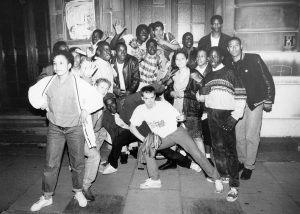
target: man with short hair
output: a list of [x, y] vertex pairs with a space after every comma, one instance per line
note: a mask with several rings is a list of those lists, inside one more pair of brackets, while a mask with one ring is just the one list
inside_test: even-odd
[[114, 68], [117, 74], [117, 75], [114, 79], [115, 86], [114, 87], [114, 93], [119, 97], [126, 96], [128, 95], [136, 92], [138, 88], [140, 80], [139, 65], [137, 58], [134, 57], [128, 54], [127, 53], [127, 47], [125, 43], [118, 43], [116, 46], [116, 56], [112, 61], [113, 68]]
[[[93, 62], [85, 61], [82, 63], [82, 67], [83, 77], [85, 79], [93, 85], [97, 79], [101, 78], [105, 78], [111, 82], [112, 83], [115, 76], [117, 75], [116, 72], [111, 65], [109, 61], [111, 58], [111, 52], [110, 45], [106, 42], [101, 40], [98, 44], [96, 52], [97, 59]], [[112, 93], [113, 91], [113, 87], [110, 87], [109, 92]]]
[[178, 42], [175, 38], [176, 37], [169, 32], [167, 33], [164, 32], [164, 26], [162, 22], [158, 21], [154, 23], [154, 39], [157, 41], [158, 45], [158, 50], [162, 50], [165, 58], [168, 60], [172, 60], [170, 58], [170, 54], [174, 51], [180, 48], [180, 46]]
[[[158, 150], [168, 148], [176, 144], [178, 144], [188, 152], [192, 157], [210, 177], [212, 177], [215, 182], [216, 192], [223, 192], [223, 186], [220, 180], [220, 176], [215, 168], [214, 168], [200, 151], [188, 132], [182, 127], [177, 127], [177, 119], [180, 114], [170, 103], [163, 101], [155, 101], [155, 90], [153, 86], [146, 86], [141, 89], [142, 98], [145, 103], [137, 107], [134, 111], [130, 120], [130, 130], [137, 138], [143, 142], [145, 142], [145, 137], [136, 129], [145, 121], [153, 133], [159, 136], [163, 143], [157, 148]], [[149, 155], [145, 155], [147, 166], [148, 174], [150, 178], [146, 180], [146, 182], [140, 185], [140, 189], [161, 188], [161, 183], [155, 159]]]
[[107, 109], [103, 112], [102, 125], [108, 132], [112, 139], [112, 149], [109, 155], [108, 159], [108, 163], [102, 173], [103, 174], [109, 174], [117, 172], [118, 164], [118, 160], [121, 154], [122, 147], [128, 145], [133, 142], [140, 141], [129, 131], [129, 127], [120, 117], [119, 112], [115, 95], [109, 92], [103, 99], [105, 105]]
[[209, 52], [210, 48], [216, 46], [220, 48], [222, 52], [221, 54], [225, 57], [224, 58], [223, 63], [228, 58], [230, 58], [230, 55], [227, 49], [228, 41], [230, 38], [230, 36], [226, 34], [222, 33], [223, 20], [222, 16], [218, 15], [213, 15], [211, 18], [210, 23], [211, 21], [211, 26], [212, 32], [207, 35], [201, 38], [198, 43], [198, 49], [203, 49]]
[[122, 34], [126, 31], [126, 27], [122, 27], [120, 24], [116, 24], [113, 26], [115, 30], [115, 35], [112, 40], [110, 44], [112, 49], [116, 49], [116, 47], [117, 43], [122, 42], [126, 44], [127, 48], [127, 53], [137, 58], [139, 62], [142, 60], [146, 53], [146, 41], [148, 40], [149, 34], [149, 30], [147, 25], [143, 24], [138, 25], [136, 29], [136, 34], [135, 36], [131, 34], [124, 35]]
[[246, 89], [247, 97], [247, 102], [245, 110], [244, 117], [237, 122], [236, 128], [237, 150], [239, 162], [239, 170], [243, 170], [241, 177], [242, 180], [247, 180], [251, 178], [252, 172], [255, 168], [255, 164], [260, 138], [260, 133], [262, 122], [263, 110], [269, 113], [272, 109], [272, 104], [274, 103], [275, 91], [274, 81], [266, 65], [259, 55], [256, 54], [244, 53], [242, 47], [241, 40], [237, 37], [232, 37], [228, 42], [228, 50], [232, 57], [230, 65], [234, 70], [236, 75], [241, 79]]

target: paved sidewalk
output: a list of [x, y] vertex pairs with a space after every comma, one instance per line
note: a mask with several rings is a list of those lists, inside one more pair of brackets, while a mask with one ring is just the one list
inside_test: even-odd
[[[86, 208], [81, 208], [72, 200], [71, 183], [71, 174], [68, 169], [68, 160], [65, 154], [54, 198], [54, 204], [43, 209], [39, 213], [95, 213], [132, 214], [151, 213], [160, 214], [172, 213], [197, 214], [202, 213], [207, 214], [224, 213], [233, 214], [237, 213], [254, 214], [258, 213], [269, 214], [300, 214], [300, 152], [286, 154], [287, 158], [292, 158], [297, 161], [273, 162], [271, 154], [260, 154], [258, 163], [251, 180], [241, 182], [239, 198], [235, 203], [228, 203], [225, 198], [229, 185], [225, 185], [225, 192], [221, 194], [214, 193], [214, 185], [206, 181], [203, 174], [179, 167], [173, 170], [161, 171], [161, 177], [163, 188], [154, 190], [140, 190], [139, 186], [147, 177], [146, 171], [137, 170], [135, 159], [129, 158], [128, 164], [119, 166], [118, 172], [110, 175], [99, 174], [93, 186], [97, 198], [95, 202], [90, 202]], [[7, 213], [31, 213], [28, 208], [41, 196], [41, 180], [45, 150], [30, 146], [15, 147], [9, 146], [0, 146], [0, 192], [0, 212]], [[159, 164], [164, 162], [166, 160], [160, 160]], [[277, 155], [273, 155], [276, 160]]]

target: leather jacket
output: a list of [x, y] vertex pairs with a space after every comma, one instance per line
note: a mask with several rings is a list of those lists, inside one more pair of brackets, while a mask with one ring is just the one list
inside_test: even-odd
[[246, 89], [247, 97], [247, 103], [250, 109], [252, 110], [257, 106], [263, 103], [268, 103], [273, 104], [275, 96], [275, 87], [273, 79], [265, 63], [258, 54], [251, 54], [245, 53], [244, 58], [236, 62], [232, 62], [231, 66], [234, 70], [235, 74], [240, 77]]
[[[131, 94], [136, 92], [138, 88], [140, 80], [139, 65], [137, 58], [128, 54], [126, 56], [123, 68], [123, 74], [126, 90], [127, 91]], [[119, 75], [117, 65], [117, 61], [115, 57], [112, 61], [113, 67], [116, 71], [117, 72], [117, 76], [114, 79], [114, 87], [119, 88], [120, 88]]]
[[[188, 84], [184, 92], [183, 108], [183, 112], [188, 118], [189, 116], [196, 117], [201, 117], [202, 115], [201, 107], [200, 103], [196, 99], [196, 94], [199, 90], [200, 89], [200, 85], [197, 81], [192, 78], [193, 73], [194, 73], [198, 72], [194, 69], [190, 69], [190, 73], [191, 73]], [[171, 95], [171, 92], [174, 91], [174, 82], [173, 82], [168, 85], [164, 95], [166, 100], [172, 104], [174, 103], [174, 99]]]

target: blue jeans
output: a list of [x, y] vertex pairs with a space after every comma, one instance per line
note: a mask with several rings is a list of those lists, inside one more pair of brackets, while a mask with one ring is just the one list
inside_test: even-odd
[[60, 127], [55, 125], [50, 122], [49, 124], [47, 138], [46, 157], [46, 161], [44, 169], [43, 177], [42, 188], [44, 195], [49, 196], [53, 195], [56, 185], [62, 157], [66, 141], [67, 143], [69, 155], [70, 165], [72, 169], [72, 179], [73, 191], [77, 192], [82, 190], [84, 171], [84, 144], [85, 140], [83, 131], [82, 126], [70, 127]]
[[237, 143], [236, 147], [239, 161], [244, 164], [245, 168], [252, 170], [255, 168], [255, 165], [260, 138], [260, 134], [262, 122], [263, 110], [263, 105], [260, 105], [251, 111], [246, 104], [245, 112], [243, 118], [240, 120], [238, 122], [235, 129], [236, 131], [236, 139]]
[[[220, 178], [219, 174], [216, 168], [214, 168], [206, 158], [204, 154], [200, 151], [190, 135], [188, 134], [187, 130], [181, 127], [180, 126], [177, 130], [170, 134], [166, 137], [162, 139], [162, 143], [158, 149], [159, 150], [165, 149], [175, 145], [176, 144], [180, 145], [185, 151], [189, 153], [196, 163], [199, 164], [202, 169], [206, 172], [208, 176], [212, 177], [214, 180]], [[154, 158], [148, 157], [146, 154], [146, 160], [148, 173], [149, 177], [155, 180], [159, 179], [159, 175], [156, 162]]]

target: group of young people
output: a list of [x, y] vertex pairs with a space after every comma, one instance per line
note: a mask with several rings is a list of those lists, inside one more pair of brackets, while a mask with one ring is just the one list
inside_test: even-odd
[[[100, 170], [104, 175], [117, 172], [119, 158], [122, 152], [122, 147], [138, 141], [143, 149], [139, 152], [145, 159], [149, 179], [140, 185], [141, 189], [158, 188], [162, 186], [154, 155], [159, 152], [167, 158], [167, 162], [158, 168], [162, 170], [174, 168], [178, 165], [199, 171], [203, 170], [209, 182], [214, 182], [217, 194], [224, 190], [223, 183], [230, 183], [226, 199], [231, 202], [238, 198], [239, 178], [246, 180], [250, 178], [254, 168], [259, 141], [263, 110], [271, 111], [275, 93], [274, 83], [267, 67], [258, 54], [243, 53], [241, 40], [222, 33], [223, 18], [215, 14], [211, 19], [211, 33], [200, 39], [197, 48], [193, 47], [194, 43], [193, 35], [189, 32], [183, 35], [181, 47], [173, 35], [164, 31], [164, 26], [160, 21], [147, 25], [142, 24], [137, 27], [135, 35], [123, 35], [126, 29], [120, 25], [114, 25], [115, 35], [109, 42], [100, 29], [95, 30], [92, 35], [92, 45], [85, 53], [77, 48], [68, 49], [67, 44], [62, 41], [55, 43], [53, 50], [53, 63], [43, 70], [36, 84], [30, 87], [28, 94], [30, 102], [34, 108], [46, 110], [49, 123], [46, 150], [46, 159], [42, 186], [43, 194], [39, 200], [31, 206], [31, 211], [37, 211], [53, 203], [53, 197], [65, 143], [67, 143], [75, 199], [81, 207], [85, 207], [88, 201], [96, 200], [90, 188]], [[105, 165], [100, 164], [100, 149], [105, 139], [113, 145]], [[153, 134], [156, 140], [151, 141]], [[176, 144], [181, 150], [174, 148]]]

